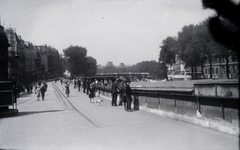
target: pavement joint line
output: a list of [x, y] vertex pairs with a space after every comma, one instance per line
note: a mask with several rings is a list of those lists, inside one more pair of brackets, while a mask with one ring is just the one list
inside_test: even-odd
[[[70, 104], [73, 109], [74, 110], [78, 112], [80, 114], [86, 119], [94, 125], [94, 126], [100, 128], [98, 127], [107, 126], [105, 125], [100, 121], [94, 117], [90, 114], [83, 110], [85, 109], [82, 109], [81, 111], [74, 106], [69, 100], [62, 92], [58, 87], [56, 84], [52, 83], [57, 91], [58, 91], [58, 93], [61, 97], [61, 95], [63, 96], [62, 100], [63, 102], [65, 98], [66, 102], [68, 102], [68, 104]], [[94, 122], [93, 120], [94, 118]]]

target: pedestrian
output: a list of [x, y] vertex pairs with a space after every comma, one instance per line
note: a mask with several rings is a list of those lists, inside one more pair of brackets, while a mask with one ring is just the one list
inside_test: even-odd
[[132, 100], [131, 96], [132, 94], [132, 90], [129, 84], [130, 84], [130, 81], [125, 81], [124, 92], [125, 100], [127, 104], [127, 106], [125, 107], [127, 111], [130, 111], [128, 112], [132, 111], [131, 108], [131, 104]]
[[28, 83], [27, 86], [27, 92], [30, 93], [30, 87]]
[[66, 81], [65, 88], [65, 93], [67, 96], [68, 97], [69, 97], [70, 91], [69, 85], [68, 81]]
[[121, 81], [118, 86], [119, 90], [119, 105], [123, 105], [124, 93], [123, 89], [124, 87], [124, 83], [125, 82]]
[[[95, 86], [95, 82], [92, 82], [90, 85], [89, 89], [89, 93], [90, 103], [92, 103], [93, 98], [94, 100], [95, 95], [95, 91], [96, 87]], [[94, 104], [94, 101], [93, 102]]]
[[48, 86], [46, 82], [43, 82], [43, 84], [47, 92], [47, 90]]
[[39, 100], [40, 96], [40, 87], [38, 82], [35, 87], [35, 94], [37, 94], [37, 100]]
[[112, 100], [112, 106], [117, 106], [117, 101], [118, 87], [118, 79], [116, 79], [115, 82], [113, 82], [111, 86]]
[[78, 88], [78, 92], [80, 92], [81, 88], [81, 80], [82, 79], [78, 78], [77, 83]]
[[86, 84], [86, 91], [87, 89], [86, 94], [89, 95], [90, 82], [90, 79], [87, 79]]
[[86, 79], [83, 79], [83, 93], [87, 92], [86, 91]]
[[74, 78], [73, 82], [74, 84], [74, 90], [76, 88], [77, 84], [77, 78]]
[[63, 81], [62, 77], [60, 81], [61, 83], [62, 86]]
[[40, 87], [39, 89], [42, 97], [42, 100], [44, 100], [45, 96], [45, 92], [47, 91], [47, 87], [45, 83], [43, 82]]

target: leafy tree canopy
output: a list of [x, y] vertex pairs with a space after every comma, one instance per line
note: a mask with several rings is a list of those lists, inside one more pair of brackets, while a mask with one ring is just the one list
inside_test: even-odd
[[87, 70], [87, 64], [86, 66], [87, 61], [86, 57], [87, 53], [87, 49], [83, 47], [77, 46], [71, 46], [66, 49], [63, 50], [64, 54], [64, 55], [67, 59], [67, 67], [69, 71], [70, 71], [73, 76], [80, 76], [84, 75], [84, 74]]
[[88, 68], [85, 74], [85, 76], [92, 76], [96, 75], [97, 69], [97, 63], [96, 59], [93, 59], [95, 58], [88, 56], [90, 57], [86, 57], [86, 65]]

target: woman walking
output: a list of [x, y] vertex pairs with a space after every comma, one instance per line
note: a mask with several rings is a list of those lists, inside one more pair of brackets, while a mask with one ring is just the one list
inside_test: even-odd
[[89, 92], [90, 103], [95, 103], [93, 102], [95, 101], [92, 102], [93, 98], [94, 100], [95, 95], [95, 82], [92, 82], [92, 84], [90, 84], [89, 90], [90, 94]]
[[37, 83], [35, 86], [35, 94], [37, 94], [37, 99], [39, 102], [40, 94], [40, 88], [41, 86]]
[[69, 85], [68, 81], [66, 81], [65, 88], [65, 93], [67, 96], [68, 98], [70, 93]]

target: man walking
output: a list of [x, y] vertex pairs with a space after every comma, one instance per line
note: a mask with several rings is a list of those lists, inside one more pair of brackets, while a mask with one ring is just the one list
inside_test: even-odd
[[40, 87], [40, 90], [42, 98], [43, 101], [45, 97], [45, 93], [47, 90], [47, 85], [44, 81]]
[[126, 81], [124, 89], [124, 95], [126, 99], [127, 105], [127, 109], [126, 110], [130, 112], [132, 111], [131, 108], [131, 104], [132, 100], [131, 96], [132, 94], [132, 90], [129, 84], [130, 84], [130, 81]]
[[113, 82], [111, 87], [112, 99], [112, 106], [117, 106], [117, 101], [118, 87], [118, 82], [117, 84], [118, 80], [117, 78], [114, 83]]
[[81, 84], [81, 80], [82, 79], [78, 78], [77, 83], [78, 88], [78, 92], [80, 92]]
[[118, 86], [119, 90], [119, 97], [120, 101], [119, 99], [119, 105], [123, 105], [124, 93], [124, 83], [125, 82], [121, 81]]

